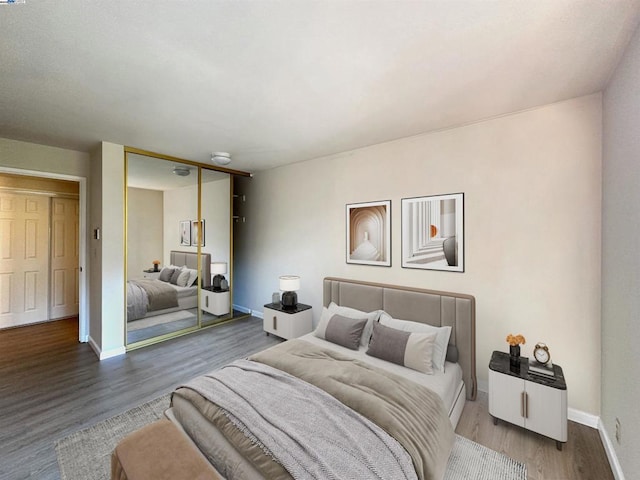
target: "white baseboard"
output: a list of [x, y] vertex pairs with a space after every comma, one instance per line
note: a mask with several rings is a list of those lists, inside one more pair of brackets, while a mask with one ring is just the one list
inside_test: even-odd
[[482, 380], [478, 379], [477, 381], [478, 385], [478, 391], [485, 393], [488, 393], [488, 381], [486, 380]]
[[258, 318], [263, 319], [264, 318], [263, 311], [259, 311], [253, 310], [251, 312], [252, 316], [254, 316]]
[[568, 419], [575, 422], [592, 428], [597, 429], [600, 421], [599, 417], [595, 415], [572, 408], [568, 408]]
[[250, 309], [246, 307], [234, 304], [233, 307], [234, 310], [237, 310], [243, 313], [247, 313], [250, 314], [252, 313], [251, 309]]
[[618, 480], [626, 480], [620, 464], [617, 457], [613, 444], [601, 420], [600, 420], [597, 427], [607, 456], [615, 479]]
[[122, 355], [126, 353], [126, 349], [124, 346], [109, 350], [103, 351], [94, 340], [90, 335], [88, 338], [88, 342], [100, 360], [103, 360], [117, 356]]

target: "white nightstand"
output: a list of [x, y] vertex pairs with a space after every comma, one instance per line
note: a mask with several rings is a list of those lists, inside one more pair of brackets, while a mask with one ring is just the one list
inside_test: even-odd
[[562, 368], [554, 363], [554, 377], [546, 377], [529, 373], [527, 357], [520, 357], [520, 363], [515, 367], [511, 367], [509, 354], [502, 352], [494, 351], [489, 366], [489, 412], [494, 418], [494, 424], [497, 424], [498, 418], [551, 438], [555, 439], [558, 450], [562, 450], [562, 443], [567, 441], [568, 435], [567, 415], [568, 417], [567, 390]]
[[298, 304], [294, 309], [284, 309], [280, 303], [272, 303], [264, 306], [263, 317], [263, 328], [267, 335], [270, 333], [285, 339], [296, 338], [311, 332], [313, 330], [312, 321], [312, 307], [308, 305]]
[[200, 308], [205, 311], [214, 315], [218, 316], [227, 315], [230, 311], [230, 294], [229, 290], [219, 291], [214, 291], [212, 287], [203, 287], [201, 290], [201, 301]]
[[144, 270], [143, 273], [144, 278], [149, 279], [158, 279], [160, 275], [160, 271], [146, 270]]

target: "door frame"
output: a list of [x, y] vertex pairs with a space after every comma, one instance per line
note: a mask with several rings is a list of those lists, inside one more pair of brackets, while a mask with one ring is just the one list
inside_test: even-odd
[[0, 173], [5, 173], [45, 178], [72, 181], [79, 183], [79, 205], [80, 209], [79, 218], [79, 313], [79, 342], [84, 343], [88, 342], [89, 332], [87, 309], [89, 296], [87, 279], [88, 277], [86, 256], [87, 248], [87, 194], [86, 190], [87, 184], [87, 178], [79, 176], [32, 170], [0, 166]]

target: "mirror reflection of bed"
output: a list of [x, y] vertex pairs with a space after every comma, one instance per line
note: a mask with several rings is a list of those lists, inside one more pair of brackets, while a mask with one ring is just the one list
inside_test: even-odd
[[[139, 153], [127, 153], [127, 218], [126, 245], [127, 281], [126, 338], [128, 347], [135, 348], [234, 318], [247, 315], [236, 311], [206, 308], [207, 296], [222, 298], [224, 294], [208, 292], [212, 281], [211, 263], [224, 264], [231, 270], [231, 178], [229, 174]], [[225, 281], [232, 290], [231, 275], [227, 274]], [[231, 303], [231, 291], [226, 291], [227, 302]], [[152, 271], [157, 261], [159, 271]], [[202, 269], [202, 275], [197, 270], [199, 263]], [[198, 264], [198, 251], [202, 258]]]
[[128, 344], [198, 326], [198, 281], [204, 287], [209, 287], [211, 283], [210, 267], [211, 255], [207, 253], [202, 253], [202, 280], [199, 279], [197, 268], [197, 253], [176, 251], [170, 251], [170, 263], [155, 272], [147, 272], [140, 278], [131, 278], [127, 283], [127, 336]]

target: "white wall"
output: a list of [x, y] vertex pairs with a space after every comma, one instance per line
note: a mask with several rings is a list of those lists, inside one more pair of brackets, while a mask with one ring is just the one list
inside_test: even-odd
[[[205, 253], [210, 253], [212, 261], [220, 261], [229, 262], [230, 254], [230, 217], [229, 213], [230, 203], [230, 177], [225, 179], [212, 182], [202, 183], [202, 198], [201, 203], [202, 217], [205, 221], [205, 246], [200, 250]], [[197, 219], [197, 185], [190, 186], [164, 192], [164, 234], [165, 256], [164, 263], [168, 264], [170, 250], [197, 252], [197, 247], [180, 246], [179, 225], [180, 221]]]
[[91, 155], [91, 234], [96, 228], [100, 228], [100, 240], [92, 239], [90, 245], [91, 284], [90, 342], [101, 359], [124, 353], [124, 311], [125, 305], [124, 284], [124, 190], [125, 186], [124, 169], [124, 146], [103, 142]]
[[[640, 234], [640, 88], [640, 30], [638, 28], [604, 94], [603, 111], [603, 194], [602, 227], [603, 256], [602, 273], [602, 422], [611, 440], [622, 468], [628, 478], [634, 478], [640, 471], [640, 457], [637, 452], [640, 441], [640, 383], [634, 375], [640, 366], [640, 350], [636, 344], [640, 314], [640, 256], [638, 251]], [[615, 441], [615, 421], [618, 417], [622, 426], [621, 444]]]
[[127, 218], [128, 222], [127, 239], [127, 274], [129, 279], [143, 277], [143, 271], [154, 267], [152, 261], [157, 260], [163, 261], [163, 233], [164, 229], [163, 200], [163, 191], [135, 188], [128, 188], [128, 196], [127, 201], [128, 213]]
[[[523, 333], [528, 340], [522, 355], [530, 355], [537, 340], [548, 343], [554, 361], [563, 366], [569, 388], [569, 406], [596, 415], [600, 413], [600, 300], [601, 120], [601, 95], [592, 95], [462, 127], [404, 139], [257, 173], [243, 187], [247, 196], [246, 224], [237, 227], [235, 295], [233, 303], [260, 311], [278, 288], [279, 274], [299, 274], [303, 278], [299, 301], [313, 305], [316, 323], [322, 306], [322, 277], [335, 276], [474, 294], [477, 302], [477, 360], [479, 380], [486, 381], [488, 361], [493, 350], [507, 351], [505, 338], [508, 333]], [[401, 268], [401, 198], [458, 192], [465, 192], [466, 273], [440, 272]], [[392, 199], [392, 268], [350, 265], [345, 264], [345, 203]]]
[[90, 157], [88, 153], [30, 143], [0, 138], [0, 165], [7, 167], [46, 172], [85, 177], [89, 177], [90, 165]]

